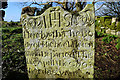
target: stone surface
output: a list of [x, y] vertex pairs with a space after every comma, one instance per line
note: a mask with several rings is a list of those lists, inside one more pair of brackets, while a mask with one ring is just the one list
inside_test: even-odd
[[112, 30], [110, 31], [112, 35], [116, 35], [116, 31], [114, 30]]
[[95, 37], [94, 12], [93, 6], [92, 4], [88, 4], [82, 11], [80, 11], [78, 16], [73, 15], [60, 7], [52, 7], [46, 10], [42, 15], [36, 16], [29, 16], [26, 14], [22, 14], [21, 16], [21, 20], [23, 28], [23, 35], [24, 39], [25, 53], [27, 65], [28, 72], [29, 78], [93, 78], [94, 70], [94, 63], [95, 41]]
[[111, 32], [110, 28], [106, 30], [106, 33], [108, 34], [112, 33]]
[[116, 22], [116, 17], [113, 17], [112, 19], [112, 23], [115, 22]]

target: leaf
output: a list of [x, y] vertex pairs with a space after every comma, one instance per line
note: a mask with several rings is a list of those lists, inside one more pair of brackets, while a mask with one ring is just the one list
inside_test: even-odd
[[6, 48], [8, 45], [3, 46]]
[[98, 36], [100, 35], [100, 32], [97, 32]]
[[107, 53], [104, 54], [107, 55]]
[[107, 42], [107, 37], [103, 37], [102, 41]]
[[120, 47], [120, 42], [115, 46], [117, 49], [117, 51]]
[[120, 43], [120, 39], [117, 39], [117, 42]]

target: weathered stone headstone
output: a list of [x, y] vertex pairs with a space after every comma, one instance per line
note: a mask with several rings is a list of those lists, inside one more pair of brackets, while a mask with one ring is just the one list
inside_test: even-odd
[[71, 13], [66, 11], [60, 7], [52, 7], [46, 10], [42, 15], [36, 16], [29, 16], [26, 14], [21, 15], [21, 20], [23, 27], [23, 35], [24, 39], [25, 53], [29, 78], [93, 78], [94, 70], [94, 55], [95, 49], [94, 51], [95, 45], [95, 34], [94, 15], [94, 9], [92, 4], [88, 4], [82, 11], [80, 11], [78, 15], [72, 15]]

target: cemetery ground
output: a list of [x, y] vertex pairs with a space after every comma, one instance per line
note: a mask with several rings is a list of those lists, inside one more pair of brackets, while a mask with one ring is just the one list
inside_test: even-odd
[[[25, 59], [24, 42], [22, 32], [22, 28], [20, 23], [18, 22], [3, 22], [2, 27], [2, 62], [3, 60], [2, 69], [3, 78], [7, 79], [8, 80], [28, 80], [27, 71], [26, 63]], [[117, 80], [120, 76], [120, 48], [116, 46], [118, 43], [120, 39], [119, 37], [112, 35], [103, 34], [98, 32], [96, 32], [95, 45], [95, 64], [94, 68], [95, 72], [94, 77], [99, 79], [102, 78], [117, 78]]]

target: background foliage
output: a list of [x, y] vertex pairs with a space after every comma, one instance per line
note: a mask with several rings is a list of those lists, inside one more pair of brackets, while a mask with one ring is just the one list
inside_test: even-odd
[[27, 75], [27, 72], [25, 59], [24, 52], [25, 54], [24, 49], [24, 41], [22, 35], [22, 28], [20, 24], [18, 23], [20, 22], [12, 22], [6, 23], [8, 22], [3, 22], [2, 27], [2, 62], [3, 60], [2, 69], [2, 74], [4, 75], [2, 75], [4, 79], [3, 80], [7, 78], [8, 80], [12, 79], [10, 80], [13, 80], [13, 78], [16, 80], [20, 79], [25, 80], [27, 79], [27, 76], [24, 75]]
[[104, 26], [105, 30], [109, 28], [112, 30], [120, 31], [120, 22], [119, 18], [117, 18], [118, 22], [119, 23], [113, 22], [112, 24], [112, 18], [114, 17], [109, 16], [106, 16], [102, 17], [97, 17], [95, 24], [96, 25], [96, 29], [99, 30], [100, 30], [102, 26], [103, 28]]

